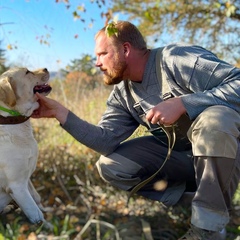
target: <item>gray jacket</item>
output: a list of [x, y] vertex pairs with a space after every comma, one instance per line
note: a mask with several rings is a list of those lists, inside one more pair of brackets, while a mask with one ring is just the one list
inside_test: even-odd
[[140, 124], [149, 127], [142, 119], [141, 115], [145, 114], [154, 106], [162, 101], [162, 90], [157, 77], [156, 66], [162, 63], [162, 68], [172, 93], [175, 96], [181, 96], [184, 105], [190, 118], [194, 120], [202, 111], [210, 106], [217, 105], [222, 105], [230, 107], [240, 113], [240, 69], [237, 68], [219, 59], [212, 53], [201, 47], [197, 46], [182, 44], [174, 44], [166, 46], [163, 50], [160, 63], [156, 63], [156, 55], [157, 49], [152, 49], [144, 73], [142, 82], [138, 83], [129, 81], [129, 84], [139, 101], [136, 103], [130, 93], [127, 81], [123, 81], [115, 86], [108, 99], [106, 110], [97, 126], [91, 124], [79, 118], [71, 112], [69, 112], [66, 123], [62, 127], [81, 143], [104, 155], [111, 153], [117, 148], [119, 144], [133, 134]]

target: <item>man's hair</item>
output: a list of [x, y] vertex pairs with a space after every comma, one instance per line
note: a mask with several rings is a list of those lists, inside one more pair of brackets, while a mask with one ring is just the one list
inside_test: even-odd
[[[131, 23], [127, 21], [118, 21], [117, 23], [113, 23], [113, 27], [115, 28], [116, 32], [116, 34], [111, 34], [109, 37], [114, 45], [117, 46], [126, 42], [129, 42], [134, 48], [139, 50], [143, 50], [147, 49], [147, 45], [141, 33], [136, 26]], [[106, 26], [99, 30], [95, 36], [95, 40], [99, 35], [103, 34], [101, 33], [107, 34], [107, 26]]]

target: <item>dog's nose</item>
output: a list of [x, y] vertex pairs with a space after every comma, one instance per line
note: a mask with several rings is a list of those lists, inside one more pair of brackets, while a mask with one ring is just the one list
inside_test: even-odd
[[44, 68], [43, 71], [47, 73], [48, 72], [47, 68]]

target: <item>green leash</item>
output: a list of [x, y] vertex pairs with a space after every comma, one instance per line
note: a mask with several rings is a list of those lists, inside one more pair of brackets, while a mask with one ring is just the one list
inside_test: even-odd
[[[176, 138], [175, 130], [175, 126], [173, 125], [172, 125], [168, 127], [164, 126], [165, 125], [160, 125], [160, 127], [154, 130], [161, 129], [165, 132], [165, 133], [168, 139], [168, 152], [166, 157], [160, 168], [152, 175], [148, 178], [138, 184], [130, 191], [127, 201], [127, 205], [128, 205], [130, 198], [144, 186], [148, 183], [153, 179], [154, 179], [156, 175], [160, 172], [166, 163], [169, 158], [170, 158], [172, 150], [175, 144]], [[172, 131], [172, 136], [171, 133], [169, 130], [170, 127]]]
[[8, 113], [12, 115], [13, 116], [21, 116], [21, 115], [18, 111], [5, 108], [1, 106], [0, 105], [0, 110]]
[[[151, 176], [145, 180], [136, 185], [130, 192], [128, 197], [127, 204], [128, 206], [129, 201], [133, 194], [134, 194], [153, 179], [162, 169], [170, 157], [173, 148], [175, 144], [176, 138], [175, 125], [172, 125], [167, 127], [163, 125], [160, 125], [159, 128], [154, 129], [154, 130], [161, 129], [164, 131], [168, 139], [168, 152], [166, 157], [161, 167]], [[156, 64], [157, 76], [159, 83], [161, 87], [162, 95], [163, 97], [168, 95], [171, 91], [171, 90], [166, 79], [166, 75], [163, 73], [162, 68], [161, 62], [163, 47], [157, 50], [156, 57]], [[126, 85], [126, 90], [127, 88], [132, 97], [135, 102], [139, 102], [138, 98], [132, 88], [132, 85], [128, 82]], [[171, 129], [172, 133], [168, 130]]]

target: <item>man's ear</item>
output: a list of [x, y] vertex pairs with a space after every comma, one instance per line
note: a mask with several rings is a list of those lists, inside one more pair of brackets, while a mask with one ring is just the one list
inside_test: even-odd
[[15, 106], [16, 104], [16, 96], [12, 87], [9, 80], [11, 79], [8, 77], [6, 77], [0, 80], [0, 101], [1, 101], [7, 105], [11, 107]]
[[125, 53], [125, 55], [129, 53], [130, 45], [128, 42], [125, 42], [123, 45], [124, 55]]

